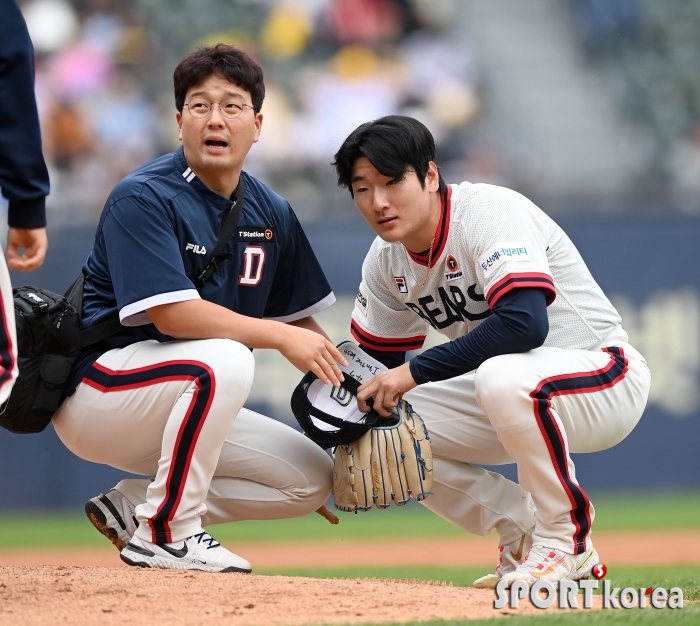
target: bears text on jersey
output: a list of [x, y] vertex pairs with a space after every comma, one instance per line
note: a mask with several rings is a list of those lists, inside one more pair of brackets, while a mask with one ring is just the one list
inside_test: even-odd
[[[449, 294], [444, 286], [437, 287], [442, 305], [442, 309], [437, 306], [432, 306], [436, 300], [430, 295], [418, 298], [418, 304], [411, 302], [405, 302], [406, 306], [412, 310], [437, 330], [446, 328], [458, 322], [482, 320], [492, 315], [492, 311], [488, 309], [478, 313], [472, 313], [467, 308], [467, 298], [458, 286], [453, 285], [449, 287]], [[484, 296], [476, 293], [475, 289], [476, 285], [471, 285], [467, 291], [470, 301], [484, 301]], [[439, 318], [444, 315], [445, 319], [439, 321]]]

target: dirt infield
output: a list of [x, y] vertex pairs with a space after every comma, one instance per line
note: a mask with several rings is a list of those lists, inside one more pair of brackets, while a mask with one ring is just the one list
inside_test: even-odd
[[[517, 612], [510, 609], [497, 611], [493, 608], [494, 592], [418, 581], [331, 579], [146, 570], [124, 566], [111, 544], [101, 549], [69, 549], [46, 551], [0, 551], [0, 624], [82, 624], [97, 621], [103, 625], [128, 623], [132, 626], [224, 623], [245, 626], [398, 622], [415, 620], [493, 617]], [[496, 541], [492, 538], [427, 539], [406, 552], [404, 540], [242, 544], [230, 547], [247, 558], [260, 570], [311, 567], [337, 567], [357, 565], [431, 565], [454, 566], [483, 565], [487, 574], [496, 555]], [[700, 531], [597, 534], [594, 541], [603, 561], [610, 565], [700, 563]], [[538, 611], [526, 603], [517, 610], [518, 614]]]
[[333, 624], [489, 617], [504, 614], [541, 612], [523, 601], [517, 611], [510, 609], [496, 611], [493, 607], [493, 591], [453, 587], [414, 581], [319, 579], [231, 574], [222, 575], [180, 571], [144, 570], [137, 568], [111, 568], [52, 566], [22, 567], [0, 567], [0, 625], [20, 624], [45, 625], [98, 623], [103, 626], [128, 624], [132, 626], [171, 626], [175, 624], [200, 625], [222, 623], [244, 626]]

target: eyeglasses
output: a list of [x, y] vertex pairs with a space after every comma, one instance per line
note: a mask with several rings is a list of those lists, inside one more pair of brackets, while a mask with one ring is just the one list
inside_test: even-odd
[[236, 119], [242, 112], [244, 107], [255, 109], [250, 105], [234, 101], [222, 102], [209, 102], [203, 99], [196, 98], [184, 103], [191, 115], [196, 118], [205, 118], [210, 114], [214, 104], [218, 104], [221, 114], [228, 119]]

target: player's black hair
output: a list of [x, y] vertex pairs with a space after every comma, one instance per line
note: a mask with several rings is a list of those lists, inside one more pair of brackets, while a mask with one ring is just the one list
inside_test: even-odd
[[[430, 161], [435, 162], [436, 152], [434, 138], [426, 126], [414, 118], [398, 115], [390, 115], [363, 124], [354, 130], [345, 140], [336, 154], [332, 163], [336, 170], [339, 186], [348, 188], [353, 197], [351, 181], [353, 166], [358, 158], [365, 156], [382, 175], [399, 180], [410, 170], [415, 171], [423, 189]], [[446, 185], [438, 168], [439, 180], [439, 191], [444, 192]]]
[[256, 114], [261, 109], [265, 94], [262, 67], [244, 51], [232, 46], [220, 43], [212, 47], [200, 47], [182, 60], [175, 69], [173, 77], [174, 83], [175, 104], [178, 111], [182, 112], [187, 91], [192, 87], [200, 84], [213, 75], [219, 76], [244, 89], [250, 93], [253, 107]]

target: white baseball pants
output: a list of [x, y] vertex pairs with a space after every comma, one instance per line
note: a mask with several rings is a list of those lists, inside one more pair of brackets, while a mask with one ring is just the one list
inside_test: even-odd
[[0, 248], [0, 404], [7, 400], [18, 375], [17, 354], [17, 344], [12, 287], [8, 270], [2, 248]]
[[[431, 438], [434, 461], [434, 495], [424, 501], [425, 506], [456, 525], [474, 534], [486, 535], [496, 528], [503, 545], [514, 541], [534, 525], [534, 542], [572, 554], [584, 553], [589, 547], [594, 508], [575, 476], [575, 468], [569, 454], [604, 450], [622, 441], [633, 429], [642, 415], [650, 388], [650, 373], [642, 356], [627, 343], [617, 342], [614, 347], [592, 350], [572, 350], [544, 347], [526, 353], [502, 355], [485, 361], [474, 373], [417, 387], [404, 396], [425, 421]], [[497, 465], [517, 462], [519, 485], [482, 468], [478, 464]]]
[[253, 382], [254, 359], [250, 351], [240, 343], [224, 339], [164, 342], [146, 341], [110, 351], [101, 356], [54, 417], [53, 424], [58, 436], [73, 453], [87, 460], [107, 464], [127, 471], [153, 477], [152, 481], [135, 479], [123, 480], [118, 488], [135, 505], [139, 526], [136, 534], [142, 539], [158, 543], [179, 541], [201, 531], [202, 525], [247, 519], [270, 519], [302, 516], [322, 506], [332, 490], [332, 462], [326, 453], [294, 429], [242, 407]]

